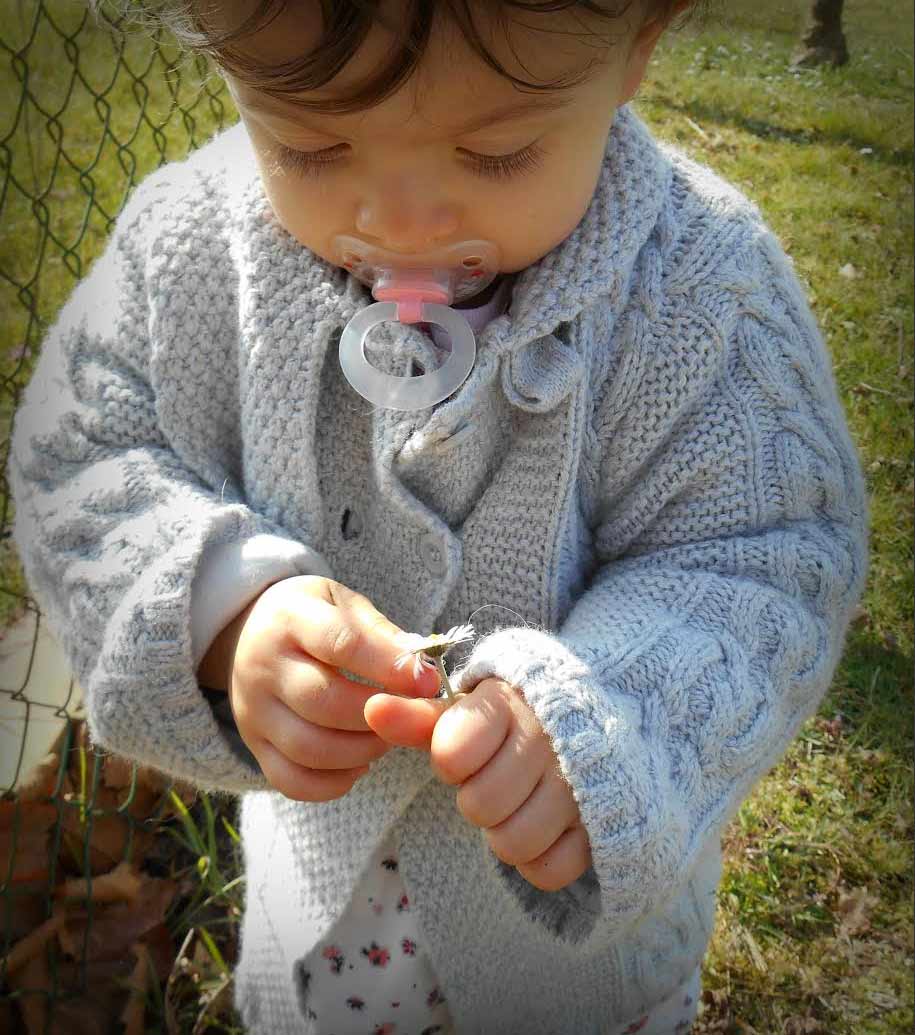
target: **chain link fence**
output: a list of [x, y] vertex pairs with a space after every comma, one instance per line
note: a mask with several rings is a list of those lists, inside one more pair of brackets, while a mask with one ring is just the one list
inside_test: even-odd
[[[154, 1003], [172, 969], [176, 948], [169, 933], [192, 925], [222, 969], [204, 999], [212, 1002], [228, 983], [229, 964], [202, 922], [220, 923], [207, 908], [239, 882], [218, 871], [217, 857], [236, 837], [229, 821], [182, 789], [90, 748], [81, 715], [81, 694], [26, 587], [11, 541], [12, 504], [5, 476], [13, 416], [49, 323], [102, 248], [133, 187], [156, 166], [182, 157], [238, 117], [224, 86], [203, 58], [185, 56], [165, 34], [127, 32], [103, 13], [97, 21], [82, 0], [0, 0], [0, 227], [3, 233], [0, 254], [0, 499], [0, 1028], [1, 1032], [106, 1033], [118, 1017], [122, 1031], [178, 1030], [181, 996], [170, 987], [168, 1001]], [[181, 877], [181, 865], [189, 861], [198, 870], [193, 886]]]

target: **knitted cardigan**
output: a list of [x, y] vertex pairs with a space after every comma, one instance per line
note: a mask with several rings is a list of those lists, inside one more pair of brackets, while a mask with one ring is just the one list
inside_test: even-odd
[[[236, 998], [249, 1030], [272, 1035], [301, 1031], [308, 993], [300, 972], [306, 918], [325, 931], [341, 913], [373, 848], [390, 829], [400, 838], [401, 871], [451, 1014], [461, 1034], [605, 1032], [668, 995], [701, 962], [712, 927], [722, 829], [752, 786], [775, 762], [828, 687], [866, 570], [864, 489], [822, 341], [789, 262], [752, 204], [705, 168], [655, 141], [625, 107], [617, 115], [592, 203], [569, 238], [516, 278], [511, 306], [479, 335], [476, 367], [456, 395], [419, 414], [372, 408], [342, 380], [335, 347], [343, 324], [371, 300], [365, 287], [298, 244], [271, 215], [242, 126], [148, 178], [134, 194], [104, 255], [74, 293], [51, 332], [16, 419], [9, 474], [16, 502], [15, 538], [29, 582], [84, 687], [92, 736], [100, 744], [212, 790], [241, 792], [247, 885]], [[273, 580], [319, 571], [366, 595], [401, 628], [424, 633], [473, 618], [479, 637], [456, 667], [461, 688], [494, 674], [518, 686], [550, 737], [590, 838], [594, 867], [569, 889], [544, 894], [496, 859], [419, 751], [391, 749], [343, 799], [315, 805], [277, 795], [197, 684], [194, 668], [220, 624]], [[432, 362], [429, 339], [416, 327], [387, 324], [374, 333], [370, 359], [403, 376], [413, 361]], [[195, 574], [216, 549], [241, 573], [218, 619], [192, 618]]]

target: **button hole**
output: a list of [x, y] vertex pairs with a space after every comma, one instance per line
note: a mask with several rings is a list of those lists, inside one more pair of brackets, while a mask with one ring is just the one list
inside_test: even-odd
[[346, 508], [343, 513], [341, 520], [341, 534], [344, 540], [351, 540], [358, 537], [360, 530], [358, 520], [354, 518], [353, 512], [350, 508]]

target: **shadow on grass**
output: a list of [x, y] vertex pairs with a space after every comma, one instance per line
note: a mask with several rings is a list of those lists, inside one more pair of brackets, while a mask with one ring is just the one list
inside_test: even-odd
[[881, 636], [865, 626], [851, 629], [844, 656], [831, 690], [820, 710], [839, 709], [847, 722], [851, 735], [862, 747], [882, 750], [891, 754], [900, 766], [910, 768], [913, 746], [912, 703], [913, 654], [891, 638]]
[[651, 97], [654, 103], [705, 124], [725, 125], [742, 130], [763, 140], [785, 142], [804, 146], [816, 144], [846, 145], [858, 150], [869, 147], [872, 152], [871, 159], [888, 165], [909, 168], [915, 159], [915, 152], [910, 148], [898, 148], [888, 149], [875, 140], [840, 129], [831, 130], [815, 127], [800, 129], [785, 127], [725, 106], [692, 99], [684, 104], [659, 91]]

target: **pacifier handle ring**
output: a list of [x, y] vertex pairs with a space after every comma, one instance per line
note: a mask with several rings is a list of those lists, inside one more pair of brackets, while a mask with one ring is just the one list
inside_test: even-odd
[[339, 347], [339, 361], [349, 384], [364, 398], [378, 406], [402, 410], [416, 410], [428, 408], [453, 394], [468, 377], [474, 365], [476, 353], [475, 337], [467, 320], [458, 312], [448, 306], [432, 302], [423, 302], [422, 321], [440, 325], [451, 337], [452, 350], [446, 362], [436, 370], [414, 377], [402, 377], [386, 374], [370, 364], [365, 354], [365, 341], [369, 332], [380, 323], [397, 320], [398, 304], [394, 302], [375, 302], [359, 312], [348, 322], [341, 335]]

